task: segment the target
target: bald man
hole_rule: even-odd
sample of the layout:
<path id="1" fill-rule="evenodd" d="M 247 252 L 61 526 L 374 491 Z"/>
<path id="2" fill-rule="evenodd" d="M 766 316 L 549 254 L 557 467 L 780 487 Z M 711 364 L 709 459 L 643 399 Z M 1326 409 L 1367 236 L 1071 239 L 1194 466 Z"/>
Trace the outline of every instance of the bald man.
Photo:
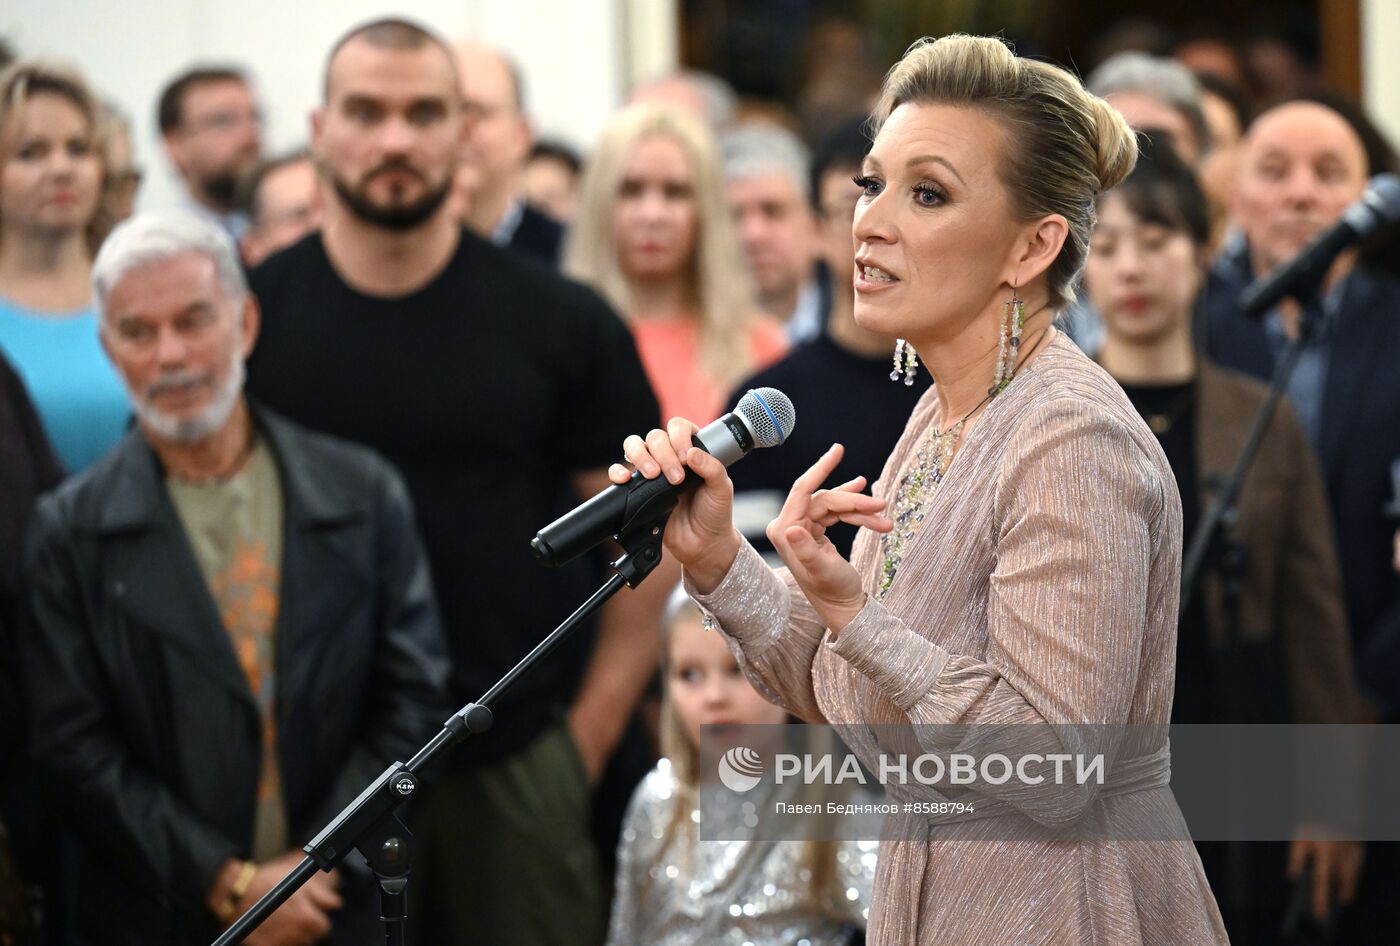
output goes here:
<path id="1" fill-rule="evenodd" d="M 563 225 L 526 203 L 524 183 L 525 170 L 533 143 L 533 131 L 524 113 L 523 84 L 519 68 L 498 50 L 466 38 L 454 47 L 468 122 L 468 133 L 463 160 L 454 180 L 453 204 L 466 224 L 482 237 L 555 266 L 558 262 L 564 232 Z"/>
<path id="2" fill-rule="evenodd" d="M 1321 460 L 1334 520 L 1358 681 L 1381 721 L 1400 721 L 1400 586 L 1392 569 L 1394 524 L 1384 510 L 1393 497 L 1392 470 L 1400 471 L 1400 279 L 1370 267 L 1353 252 L 1342 255 L 1327 276 L 1319 303 L 1308 305 L 1307 315 L 1316 327 L 1303 347 L 1287 392 Z M 1208 353 L 1225 366 L 1268 379 L 1289 341 L 1297 337 L 1304 310 L 1289 300 L 1257 320 L 1246 319 L 1236 305 L 1240 292 L 1252 280 L 1293 259 L 1363 194 L 1369 175 L 1390 168 L 1375 166 L 1361 135 L 1361 118 L 1315 100 L 1295 100 L 1272 108 L 1255 119 L 1244 138 L 1232 210 L 1243 239 L 1226 250 L 1210 277 L 1204 304 Z M 1396 845 L 1369 845 L 1355 903 L 1342 916 L 1336 941 L 1351 944 L 1400 943 L 1400 931 L 1391 902 L 1400 866 Z M 1313 877 L 1329 900 L 1346 899 L 1354 865 L 1344 858 L 1314 864 Z"/>

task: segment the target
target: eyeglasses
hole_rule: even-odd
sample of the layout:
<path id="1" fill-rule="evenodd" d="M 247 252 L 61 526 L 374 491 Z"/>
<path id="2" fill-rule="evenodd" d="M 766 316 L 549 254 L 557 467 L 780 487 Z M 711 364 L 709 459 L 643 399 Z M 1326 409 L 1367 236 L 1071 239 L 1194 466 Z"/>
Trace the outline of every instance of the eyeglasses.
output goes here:
<path id="1" fill-rule="evenodd" d="M 143 178 L 143 171 L 139 168 L 133 167 L 131 168 L 114 168 L 109 171 L 109 178 L 114 186 L 137 186 Z"/>
<path id="2" fill-rule="evenodd" d="M 506 114 L 508 110 L 506 107 L 477 101 L 465 100 L 461 106 L 461 111 L 470 123 L 479 123 L 499 115 Z"/>
<path id="3" fill-rule="evenodd" d="M 220 134 L 227 134 L 246 125 L 261 129 L 264 121 L 261 113 L 257 111 L 237 111 L 231 110 L 211 113 L 197 121 L 192 121 L 185 127 L 188 134 L 199 134 L 210 131 Z"/>

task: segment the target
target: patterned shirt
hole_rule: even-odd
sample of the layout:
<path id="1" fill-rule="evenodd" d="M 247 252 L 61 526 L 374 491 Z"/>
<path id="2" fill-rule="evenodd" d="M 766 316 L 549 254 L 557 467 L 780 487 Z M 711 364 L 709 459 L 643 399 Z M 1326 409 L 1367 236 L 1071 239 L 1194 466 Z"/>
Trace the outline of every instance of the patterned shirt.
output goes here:
<path id="1" fill-rule="evenodd" d="M 263 863 L 288 849 L 287 825 L 277 754 L 275 630 L 279 607 L 283 528 L 282 492 L 275 460 L 265 441 L 259 438 L 243 468 L 229 479 L 210 483 L 189 483 L 167 477 L 168 490 L 260 712 L 262 727 L 262 751 L 252 857 Z"/>

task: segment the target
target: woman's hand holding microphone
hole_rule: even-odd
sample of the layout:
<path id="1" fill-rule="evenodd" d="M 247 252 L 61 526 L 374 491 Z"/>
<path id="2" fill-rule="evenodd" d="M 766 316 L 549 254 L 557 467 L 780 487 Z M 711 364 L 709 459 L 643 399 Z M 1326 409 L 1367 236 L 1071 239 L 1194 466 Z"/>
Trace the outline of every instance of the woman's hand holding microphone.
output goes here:
<path id="1" fill-rule="evenodd" d="M 843 448 L 836 443 L 794 484 L 780 514 L 768 527 L 767 535 L 814 609 L 833 633 L 838 632 L 864 607 L 866 596 L 857 573 L 825 536 L 825 529 L 839 521 L 888 533 L 893 524 L 881 514 L 886 503 L 862 492 L 867 483 L 863 475 L 831 489 L 820 488 L 842 459 Z M 701 594 L 711 593 L 728 573 L 740 547 L 740 538 L 733 525 L 733 485 L 722 462 L 691 444 L 698 426 L 682 418 L 673 418 L 664 430 L 654 429 L 644 438 L 633 434 L 624 441 L 625 458 L 649 480 L 664 474 L 673 485 L 682 482 L 688 467 L 704 481 L 698 488 L 681 496 L 666 528 L 665 547 L 684 567 Z M 613 483 L 626 483 L 632 473 L 621 463 L 608 468 Z"/>
<path id="2" fill-rule="evenodd" d="M 672 418 L 665 431 L 655 428 L 644 438 L 634 434 L 624 440 L 624 453 L 628 461 L 649 480 L 664 475 L 675 486 L 683 481 L 686 468 L 694 470 L 704 481 L 698 488 L 681 495 L 667 525 L 664 539 L 666 549 L 686 568 L 699 591 L 707 594 L 716 588 L 731 566 L 740 547 L 740 538 L 732 522 L 733 486 L 722 463 L 705 451 L 693 446 L 691 439 L 700 427 L 684 418 Z M 611 481 L 621 485 L 627 483 L 632 473 L 623 464 L 614 464 L 608 470 Z"/>

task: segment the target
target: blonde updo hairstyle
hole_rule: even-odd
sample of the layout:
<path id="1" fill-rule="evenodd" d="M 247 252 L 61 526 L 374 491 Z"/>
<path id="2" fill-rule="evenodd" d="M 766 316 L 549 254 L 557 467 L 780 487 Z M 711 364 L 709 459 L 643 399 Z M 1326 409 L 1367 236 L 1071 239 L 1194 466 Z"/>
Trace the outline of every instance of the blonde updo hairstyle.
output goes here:
<path id="1" fill-rule="evenodd" d="M 872 117 L 872 136 L 901 104 L 939 104 L 978 109 L 998 119 L 1006 133 L 999 174 L 1010 190 L 1012 205 L 1023 221 L 1059 213 L 1069 224 L 1064 245 L 1046 273 L 1050 308 L 1061 311 L 1075 300 L 1074 284 L 1084 265 L 1096 217 L 1096 198 L 1129 175 L 1138 156 L 1135 136 L 1122 116 L 1102 99 L 1087 92 L 1078 78 L 1058 66 L 1017 56 L 998 38 L 958 34 L 917 41 L 887 75 Z"/>

